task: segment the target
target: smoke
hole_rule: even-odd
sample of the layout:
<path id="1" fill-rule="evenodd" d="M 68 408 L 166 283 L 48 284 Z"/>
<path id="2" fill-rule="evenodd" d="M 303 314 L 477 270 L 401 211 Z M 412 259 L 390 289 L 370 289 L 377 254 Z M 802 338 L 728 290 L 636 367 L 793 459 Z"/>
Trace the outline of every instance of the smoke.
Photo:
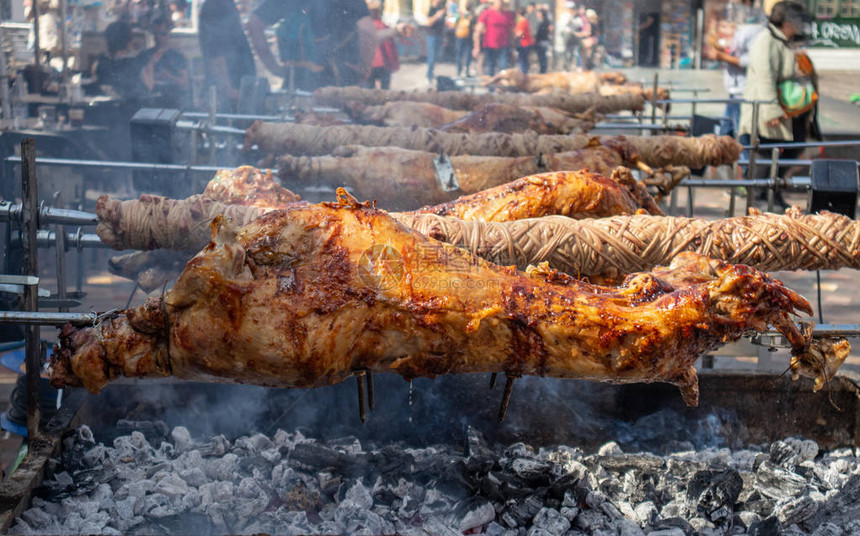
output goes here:
<path id="1" fill-rule="evenodd" d="M 129 431 L 117 428 L 118 421 L 163 421 L 168 427 L 185 426 L 195 438 L 222 434 L 230 439 L 259 432 L 270 435 L 280 429 L 290 432 L 298 431 L 323 441 L 352 437 L 369 444 L 383 445 L 393 443 L 417 447 L 433 444 L 460 444 L 468 426 L 480 431 L 492 445 L 507 445 L 518 441 L 536 446 L 573 445 L 590 451 L 609 441 L 617 441 L 623 448 L 659 452 L 739 445 L 729 438 L 745 437 L 738 429 L 744 427 L 732 411 L 686 409 L 675 389 L 656 386 L 615 386 L 584 381 L 526 377 L 515 380 L 510 404 L 502 424 L 497 421 L 505 378 L 501 376 L 494 390 L 489 390 L 489 375 L 474 374 L 415 380 L 410 383 L 393 374 L 376 374 L 375 379 L 375 407 L 364 424 L 359 421 L 356 380 L 352 379 L 337 385 L 313 389 L 272 389 L 253 386 L 142 380 L 109 386 L 97 397 L 92 428 L 102 442 Z M 641 392 L 651 393 L 652 406 L 639 403 L 636 398 Z"/>

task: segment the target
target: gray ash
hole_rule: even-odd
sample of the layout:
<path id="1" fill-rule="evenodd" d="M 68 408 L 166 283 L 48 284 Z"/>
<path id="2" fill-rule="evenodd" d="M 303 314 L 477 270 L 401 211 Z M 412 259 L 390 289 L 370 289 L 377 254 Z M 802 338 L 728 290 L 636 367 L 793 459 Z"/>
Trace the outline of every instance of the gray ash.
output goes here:
<path id="1" fill-rule="evenodd" d="M 230 440 L 222 435 L 196 439 L 187 429 L 158 422 L 128 422 L 121 425 L 135 431 L 115 438 L 110 446 L 98 443 L 86 425 L 65 438 L 62 458 L 54 462 L 53 472 L 13 527 L 10 534 L 258 534 L 449 534 L 540 535 L 579 534 L 668 536 L 742 534 L 804 534 L 827 535 L 860 534 L 860 462 L 852 448 L 823 452 L 814 441 L 791 438 L 745 449 L 711 448 L 663 453 L 627 452 L 613 441 L 592 452 L 565 446 L 536 448 L 520 442 L 501 447 L 488 444 L 478 430 L 467 426 L 458 444 L 417 447 L 394 443 L 376 444 L 353 437 L 317 440 L 296 432 L 255 433 Z"/>

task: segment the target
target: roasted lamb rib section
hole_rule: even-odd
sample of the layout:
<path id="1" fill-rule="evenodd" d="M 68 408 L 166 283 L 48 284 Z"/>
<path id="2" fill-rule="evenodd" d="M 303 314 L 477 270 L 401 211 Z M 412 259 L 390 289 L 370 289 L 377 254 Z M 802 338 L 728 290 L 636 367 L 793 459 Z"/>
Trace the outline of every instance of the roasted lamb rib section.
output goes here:
<path id="1" fill-rule="evenodd" d="M 237 232 L 221 217 L 213 223 L 213 241 L 190 261 L 172 289 L 163 296 L 101 320 L 96 326 L 80 329 L 65 326 L 51 363 L 53 386 L 83 386 L 94 392 L 120 376 L 138 377 L 167 376 L 203 381 L 248 383 L 275 387 L 315 387 L 336 383 L 363 371 L 398 373 L 407 379 L 458 373 L 503 372 L 511 376 L 531 375 L 615 382 L 668 382 L 678 386 L 687 405 L 696 405 L 699 396 L 694 362 L 698 356 L 752 330 L 764 330 L 771 323 L 789 339 L 798 369 L 822 356 L 834 363 L 848 353 L 847 341 L 815 342 L 790 320 L 797 311 L 812 312 L 806 300 L 762 272 L 689 254 L 679 255 L 669 267 L 630 276 L 617 288 L 588 285 L 542 266 L 523 273 L 490 263 L 404 227 L 385 212 L 355 201 L 340 189 L 338 203 L 294 206 L 266 214 Z"/>

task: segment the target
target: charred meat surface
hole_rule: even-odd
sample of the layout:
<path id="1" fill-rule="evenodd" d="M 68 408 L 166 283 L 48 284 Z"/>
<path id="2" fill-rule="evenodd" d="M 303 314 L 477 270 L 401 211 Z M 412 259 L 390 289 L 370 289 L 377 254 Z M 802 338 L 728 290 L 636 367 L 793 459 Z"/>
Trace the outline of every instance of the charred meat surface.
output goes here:
<path id="1" fill-rule="evenodd" d="M 544 173 L 521 178 L 508 184 L 486 190 L 439 205 L 423 207 L 414 212 L 450 216 L 469 221 L 510 221 L 556 214 L 576 219 L 601 217 L 642 212 L 654 215 L 663 215 L 643 184 L 635 180 L 627 168 L 618 167 L 609 178 L 583 171 Z"/>
<path id="2" fill-rule="evenodd" d="M 283 387 L 312 387 L 338 383 L 361 371 L 393 372 L 409 378 L 458 373 L 495 372 L 617 382 L 667 382 L 677 385 L 690 406 L 698 402 L 698 383 L 693 364 L 698 356 L 751 330 L 764 331 L 771 323 L 787 337 L 799 362 L 813 350 L 828 360 L 845 359 L 849 344 L 843 340 L 821 349 L 790 320 L 799 311 L 812 312 L 806 300 L 765 274 L 743 265 L 735 266 L 693 254 L 680 254 L 668 267 L 629 276 L 620 287 L 602 287 L 584 283 L 544 267 L 532 268 L 525 274 L 481 260 L 463 250 L 436 241 L 407 228 L 386 213 L 352 199 L 341 189 L 338 204 L 300 205 L 268 213 L 237 232 L 220 217 L 213 224 L 213 241 L 189 263 L 170 293 L 108 319 L 89 329 L 64 328 L 60 345 L 53 357 L 52 385 L 81 385 L 96 392 L 118 376 L 173 376 L 201 381 L 246 383 Z"/>

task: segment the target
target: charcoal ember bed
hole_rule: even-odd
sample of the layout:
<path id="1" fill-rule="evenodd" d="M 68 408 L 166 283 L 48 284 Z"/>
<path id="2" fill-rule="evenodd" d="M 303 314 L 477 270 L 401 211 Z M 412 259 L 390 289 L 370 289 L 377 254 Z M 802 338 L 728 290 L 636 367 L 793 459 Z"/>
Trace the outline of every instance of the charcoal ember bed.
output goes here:
<path id="1" fill-rule="evenodd" d="M 13 534 L 97 533 L 102 534 L 463 534 L 577 534 L 681 536 L 685 534 L 860 534 L 860 475 L 857 453 L 851 447 L 826 450 L 813 440 L 790 438 L 750 446 L 742 438 L 755 437 L 733 410 L 681 410 L 673 404 L 629 421 L 610 416 L 606 409 L 616 402 L 614 389 L 573 382 L 524 381 L 514 393 L 512 421 L 499 425 L 484 413 L 494 414 L 500 393 L 486 390 L 485 378 L 454 378 L 416 383 L 413 389 L 381 376 L 376 411 L 363 427 L 355 421 L 354 384 L 303 392 L 220 386 L 164 385 L 117 386 L 103 396 L 90 425 L 70 432 L 48 478 L 12 529 Z M 539 427 L 554 420 L 555 430 L 528 429 L 524 425 L 529 414 Z M 472 391 L 471 408 L 454 394 Z"/>

